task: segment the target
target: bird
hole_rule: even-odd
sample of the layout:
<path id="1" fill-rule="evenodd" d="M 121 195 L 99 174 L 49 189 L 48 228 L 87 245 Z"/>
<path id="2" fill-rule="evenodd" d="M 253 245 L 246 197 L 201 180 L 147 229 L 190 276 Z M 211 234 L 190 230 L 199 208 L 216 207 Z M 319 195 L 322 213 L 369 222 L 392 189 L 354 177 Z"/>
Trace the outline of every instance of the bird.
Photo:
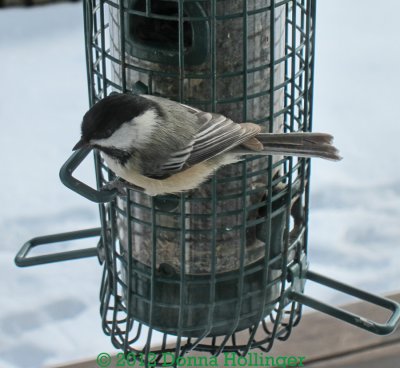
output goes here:
<path id="1" fill-rule="evenodd" d="M 99 150 L 107 165 L 119 178 L 141 189 L 150 196 L 181 193 L 197 188 L 211 176 L 220 167 L 237 162 L 250 155 L 277 155 L 307 157 L 318 157 L 335 161 L 342 159 L 333 143 L 333 136 L 327 133 L 309 132 L 269 133 L 263 131 L 260 125 L 250 122 L 239 123 L 232 121 L 229 117 L 213 112 L 205 112 L 191 106 L 158 96 L 114 92 L 95 103 L 84 115 L 81 124 L 81 137 L 72 150 L 90 147 Z"/>

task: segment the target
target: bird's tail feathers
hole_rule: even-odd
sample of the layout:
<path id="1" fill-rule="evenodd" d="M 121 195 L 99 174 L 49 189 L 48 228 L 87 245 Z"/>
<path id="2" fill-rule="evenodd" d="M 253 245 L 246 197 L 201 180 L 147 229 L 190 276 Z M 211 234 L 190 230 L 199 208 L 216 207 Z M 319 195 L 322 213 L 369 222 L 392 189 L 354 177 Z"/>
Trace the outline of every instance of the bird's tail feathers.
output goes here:
<path id="1" fill-rule="evenodd" d="M 342 159 L 336 147 L 332 145 L 333 138 L 330 134 L 309 132 L 295 132 L 293 133 L 259 133 L 256 138 L 263 144 L 264 148 L 260 154 L 269 154 L 293 156 L 304 157 L 318 157 L 336 161 Z"/>

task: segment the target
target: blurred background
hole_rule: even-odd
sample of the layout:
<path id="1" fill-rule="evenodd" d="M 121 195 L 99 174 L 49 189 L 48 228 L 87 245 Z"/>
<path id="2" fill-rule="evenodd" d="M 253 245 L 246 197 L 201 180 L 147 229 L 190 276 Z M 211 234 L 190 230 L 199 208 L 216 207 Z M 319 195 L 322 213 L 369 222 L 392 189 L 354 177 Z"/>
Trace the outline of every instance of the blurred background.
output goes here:
<path id="1" fill-rule="evenodd" d="M 38 367 L 96 356 L 102 351 L 113 352 L 110 340 L 102 333 L 98 296 L 102 269 L 94 258 L 23 269 L 16 268 L 13 260 L 16 253 L 25 241 L 35 236 L 99 226 L 97 206 L 64 187 L 58 179 L 59 168 L 71 154 L 71 148 L 78 139 L 81 119 L 88 106 L 84 52 L 82 4 L 73 2 L 21 8 L 0 7 L 0 148 L 1 152 L 0 263 L 0 368 Z M 311 269 L 374 293 L 385 294 L 400 290 L 400 180 L 398 138 L 400 134 L 399 116 L 400 54 L 398 23 L 400 4 L 397 0 L 384 0 L 377 5 L 376 0 L 318 0 L 314 108 L 314 131 L 332 132 L 344 158 L 339 164 L 314 159 L 312 171 L 309 242 Z M 308 282 L 306 292 L 335 305 L 349 301 L 348 297 L 319 288 Z M 76 173 L 84 182 L 93 183 L 94 172 L 90 160 Z M 8 5 L 9 0 L 1 0 L 0 5 Z M 95 245 L 93 240 L 85 243 Z"/>

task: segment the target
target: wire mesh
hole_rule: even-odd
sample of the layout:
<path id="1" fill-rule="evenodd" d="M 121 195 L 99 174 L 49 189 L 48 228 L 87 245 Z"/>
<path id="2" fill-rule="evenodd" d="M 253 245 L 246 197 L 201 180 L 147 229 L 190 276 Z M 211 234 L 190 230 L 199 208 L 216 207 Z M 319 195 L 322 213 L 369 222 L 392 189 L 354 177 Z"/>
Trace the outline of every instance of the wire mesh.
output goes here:
<path id="1" fill-rule="evenodd" d="M 307 245 L 308 198 L 310 169 L 309 160 L 278 156 L 250 158 L 220 170 L 198 189 L 177 195 L 151 197 L 132 189 L 108 203 L 99 205 L 105 264 L 100 296 L 103 328 L 116 347 L 135 354 L 144 354 L 146 361 L 151 351 L 161 367 L 161 353 L 168 351 L 176 358 L 193 349 L 218 354 L 224 351 L 244 355 L 253 347 L 269 352 L 275 339 L 286 340 L 301 317 L 301 305 L 287 298 L 290 283 L 288 268 L 295 263 L 304 263 Z M 238 122 L 251 121 L 262 125 L 266 131 L 309 131 L 311 127 L 314 48 L 315 0 L 85 0 L 84 4 L 86 49 L 90 105 L 114 91 L 131 92 L 143 91 L 176 100 L 205 110 L 223 113 Z M 96 151 L 95 162 L 98 187 L 102 187 L 114 176 Z M 237 332 L 248 330 L 248 341 L 238 345 Z"/>

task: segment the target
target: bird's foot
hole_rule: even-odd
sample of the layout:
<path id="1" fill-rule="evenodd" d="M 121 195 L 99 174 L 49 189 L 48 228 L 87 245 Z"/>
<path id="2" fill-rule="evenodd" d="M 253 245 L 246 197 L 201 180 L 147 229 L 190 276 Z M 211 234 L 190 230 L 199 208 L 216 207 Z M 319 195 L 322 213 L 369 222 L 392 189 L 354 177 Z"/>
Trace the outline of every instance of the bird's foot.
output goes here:
<path id="1" fill-rule="evenodd" d="M 126 187 L 125 183 L 122 179 L 118 178 L 115 179 L 107 183 L 103 186 L 101 188 L 102 191 L 108 191 L 117 190 L 118 194 L 121 195 L 126 196 Z"/>
<path id="2" fill-rule="evenodd" d="M 129 189 L 142 191 L 142 188 L 139 187 L 134 185 L 135 184 L 130 183 L 119 177 L 118 177 L 113 180 L 105 184 L 101 189 L 102 190 L 117 190 L 118 194 L 122 196 L 127 196 L 127 190 Z"/>

